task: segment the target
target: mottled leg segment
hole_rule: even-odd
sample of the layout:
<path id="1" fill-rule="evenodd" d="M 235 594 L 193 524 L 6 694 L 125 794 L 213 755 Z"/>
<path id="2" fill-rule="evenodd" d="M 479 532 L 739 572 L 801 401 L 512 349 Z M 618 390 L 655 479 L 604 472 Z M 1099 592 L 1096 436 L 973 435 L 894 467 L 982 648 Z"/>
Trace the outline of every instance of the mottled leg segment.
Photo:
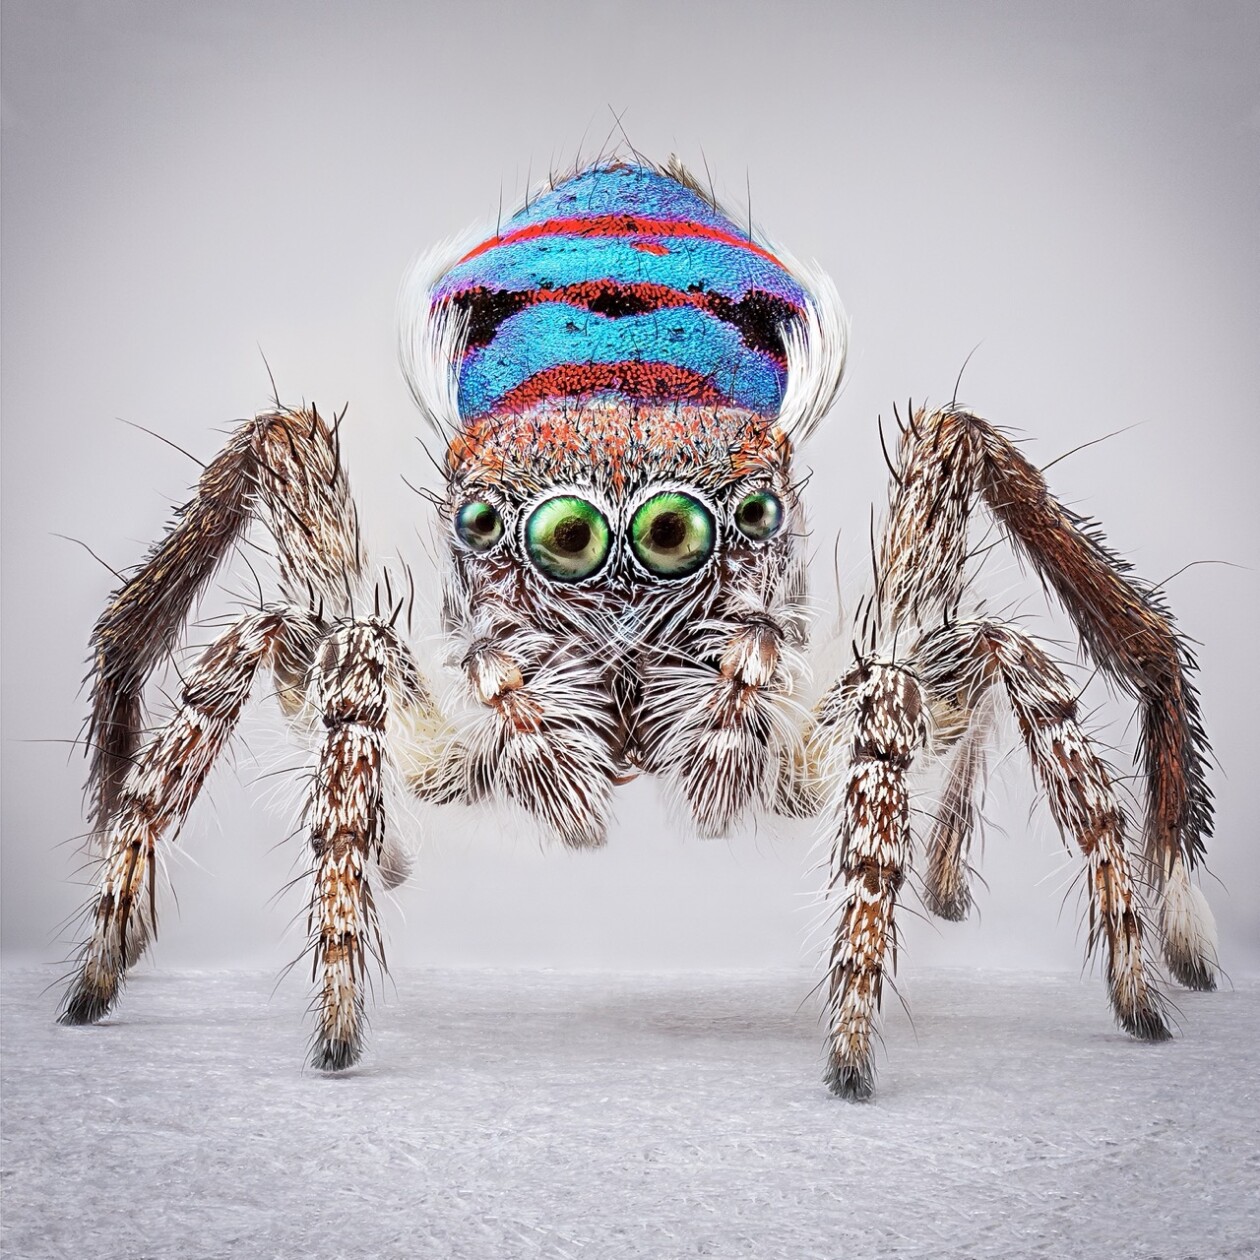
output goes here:
<path id="1" fill-rule="evenodd" d="M 790 682 L 782 663 L 784 633 L 769 617 L 748 620 L 735 629 L 718 660 L 718 669 L 704 703 L 687 716 L 684 741 L 691 746 L 682 754 L 677 771 L 683 794 L 702 835 L 723 836 L 751 806 L 768 796 L 778 772 L 783 739 L 777 739 L 775 697 L 790 691 Z"/>
<path id="2" fill-rule="evenodd" d="M 965 622 L 946 626 L 923 637 L 915 653 L 920 679 L 931 694 L 952 697 L 961 693 L 977 703 L 992 684 L 1001 684 L 1010 701 L 1033 768 L 1047 796 L 1053 817 L 1063 833 L 1074 837 L 1087 861 L 1090 905 L 1089 950 L 1102 944 L 1113 1010 L 1122 1028 L 1144 1040 L 1161 1040 L 1170 1036 L 1159 994 L 1147 976 L 1143 955 L 1143 930 L 1139 902 L 1129 869 L 1125 843 L 1126 821 L 1106 767 L 1078 720 L 1076 695 L 1063 674 L 1038 645 L 1019 630 L 998 622 Z"/>
<path id="3" fill-rule="evenodd" d="M 310 840 L 315 860 L 313 888 L 308 920 L 317 993 L 314 1005 L 317 1023 L 311 1065 L 324 1070 L 342 1070 L 357 1062 L 362 1052 L 364 1025 L 364 987 L 369 954 L 384 962 L 369 874 L 380 858 L 386 822 L 384 804 L 385 735 L 389 694 L 389 663 L 398 648 L 390 629 L 375 618 L 340 625 L 321 645 L 312 674 L 312 697 L 325 727 L 310 804 Z"/>
<path id="4" fill-rule="evenodd" d="M 923 879 L 924 903 L 929 912 L 950 921 L 962 921 L 968 916 L 972 903 L 969 877 L 968 858 L 980 817 L 980 794 L 986 769 L 987 745 L 992 733 L 992 706 L 983 701 L 974 711 L 964 711 L 960 716 L 966 727 L 949 752 L 944 785 L 934 811 L 932 825 L 926 847 L 927 863 Z"/>
<path id="5" fill-rule="evenodd" d="M 179 707 L 163 731 L 148 745 L 115 794 L 113 817 L 105 834 L 106 850 L 90 939 L 83 948 L 79 975 L 64 999 L 61 1021 L 72 1025 L 93 1022 L 105 1016 L 117 999 L 126 969 L 135 963 L 156 930 L 156 889 L 155 848 L 160 839 L 177 831 L 197 797 L 209 771 L 235 727 L 259 667 L 270 658 L 308 657 L 317 632 L 308 619 L 281 608 L 247 616 L 224 634 L 206 651 L 183 685 Z"/>
<path id="6" fill-rule="evenodd" d="M 831 1091 L 842 1097 L 861 1101 L 872 1095 L 874 1075 L 872 1056 L 887 957 L 896 960 L 895 907 L 911 858 L 910 801 L 906 775 L 928 736 L 927 706 L 921 686 L 909 670 L 887 664 L 863 663 L 827 695 L 819 709 L 815 738 L 826 750 L 836 782 L 831 817 L 837 830 L 832 850 L 829 897 L 837 906 L 834 942 L 828 964 L 828 1065 L 825 1079 Z"/>

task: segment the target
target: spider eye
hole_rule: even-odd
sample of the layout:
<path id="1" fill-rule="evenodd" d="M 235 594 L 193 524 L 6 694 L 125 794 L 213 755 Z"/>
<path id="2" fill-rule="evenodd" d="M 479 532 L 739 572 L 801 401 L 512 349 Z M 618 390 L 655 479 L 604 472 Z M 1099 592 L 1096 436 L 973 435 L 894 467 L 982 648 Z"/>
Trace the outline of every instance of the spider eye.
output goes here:
<path id="1" fill-rule="evenodd" d="M 737 528 L 750 539 L 765 540 L 779 531 L 783 520 L 783 509 L 781 501 L 771 492 L 762 490 L 751 493 L 743 498 L 736 507 L 734 517 Z"/>
<path id="2" fill-rule="evenodd" d="M 712 515 L 701 502 L 683 492 L 664 492 L 651 497 L 636 510 L 630 524 L 630 543 L 635 556 L 646 569 L 659 577 L 676 578 L 687 576 L 702 567 L 712 553 L 714 544 L 714 524 Z"/>
<path id="3" fill-rule="evenodd" d="M 473 551 L 484 552 L 493 547 L 502 537 L 504 530 L 502 518 L 494 506 L 484 501 L 473 501 L 463 506 L 455 516 L 454 527 L 457 537 Z"/>
<path id="4" fill-rule="evenodd" d="M 596 507 L 577 496 L 562 496 L 543 502 L 529 517 L 525 530 L 525 540 L 529 555 L 534 564 L 547 575 L 561 581 L 578 581 L 593 575 L 604 563 L 610 551 L 610 531 L 606 519 Z"/>

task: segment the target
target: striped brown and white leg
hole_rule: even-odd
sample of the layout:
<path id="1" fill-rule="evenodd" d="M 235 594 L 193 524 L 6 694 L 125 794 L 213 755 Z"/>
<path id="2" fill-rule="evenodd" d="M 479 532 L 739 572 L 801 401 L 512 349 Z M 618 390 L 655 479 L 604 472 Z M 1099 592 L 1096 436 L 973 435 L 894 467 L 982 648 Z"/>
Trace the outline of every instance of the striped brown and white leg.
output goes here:
<path id="1" fill-rule="evenodd" d="M 104 1017 L 116 1002 L 127 970 L 135 963 L 156 931 L 156 862 L 158 842 L 175 834 L 195 801 L 214 762 L 232 734 L 260 666 L 271 663 L 282 676 L 300 672 L 309 659 L 319 632 L 307 615 L 275 607 L 243 618 L 212 644 L 185 679 L 178 708 L 166 726 L 137 757 L 130 772 L 111 796 L 113 808 L 103 835 L 105 848 L 90 937 L 82 949 L 78 973 L 65 997 L 60 1018 L 66 1024 L 92 1023 Z"/>
<path id="2" fill-rule="evenodd" d="M 314 1003 L 317 1024 L 311 1062 L 318 1069 L 336 1071 L 352 1066 L 362 1055 L 364 1029 L 364 996 L 369 958 L 385 963 L 370 879 L 381 858 L 386 825 L 384 798 L 390 661 L 398 649 L 388 627 L 375 618 L 342 624 L 321 644 L 312 674 L 311 693 L 325 730 L 313 781 L 310 805 L 310 841 L 314 857 L 313 886 L 308 919 L 317 992 Z"/>
<path id="3" fill-rule="evenodd" d="M 1011 703 L 1029 757 L 1061 832 L 1074 838 L 1087 862 L 1089 906 L 1089 950 L 1103 950 L 1112 1006 L 1118 1023 L 1136 1038 L 1155 1041 L 1170 1036 L 1160 996 L 1145 967 L 1143 917 L 1126 856 L 1126 820 L 1106 766 L 1078 719 L 1077 696 L 1062 672 L 1034 640 L 1010 625 L 989 620 L 949 624 L 924 636 L 915 651 L 916 668 L 925 687 L 934 697 L 965 697 L 970 704 L 981 703 L 991 686 L 1000 686 Z"/>
<path id="4" fill-rule="evenodd" d="M 888 628 L 905 624 L 928 626 L 956 617 L 967 579 L 969 521 L 976 501 L 981 500 L 1066 609 L 1096 665 L 1138 701 L 1141 711 L 1138 757 L 1146 778 L 1146 862 L 1149 879 L 1159 899 L 1164 955 L 1173 976 L 1191 988 L 1214 988 L 1217 966 L 1210 912 L 1190 877 L 1202 858 L 1214 811 L 1205 769 L 1210 755 L 1193 680 L 1196 662 L 1160 591 L 1141 580 L 1107 544 L 1098 526 L 1057 502 L 1041 473 L 1001 431 L 973 413 L 951 407 L 929 414 L 919 411 L 902 432 L 890 516 L 879 548 L 879 608 Z"/>
<path id="5" fill-rule="evenodd" d="M 825 1080 L 836 1095 L 858 1101 L 871 1097 L 874 1082 L 873 1047 L 886 969 L 896 964 L 895 908 L 911 860 L 910 799 L 907 777 L 929 734 L 928 706 L 922 687 L 909 669 L 886 663 L 864 662 L 831 690 L 818 708 L 813 738 L 822 755 L 824 782 L 830 783 L 830 822 L 835 828 L 827 899 L 836 905 L 835 937 L 828 962 L 828 1063 Z"/>
<path id="6" fill-rule="evenodd" d="M 113 598 L 93 632 L 92 790 L 95 828 L 107 847 L 91 937 L 60 1017 L 71 1024 L 103 1017 L 116 999 L 125 973 L 155 929 L 154 861 L 159 840 L 177 830 L 236 724 L 260 665 L 270 663 L 283 713 L 305 730 L 318 718 L 324 730 L 309 812 L 316 862 L 310 919 L 319 988 L 316 1065 L 334 1070 L 357 1060 L 362 1044 L 364 970 L 368 956 L 381 954 L 368 872 L 390 887 L 406 874 L 406 860 L 387 832 L 383 804 L 385 739 L 390 737 L 417 778 L 438 773 L 444 800 L 462 796 L 467 779 L 450 773 L 452 734 L 391 622 L 351 616 L 364 579 L 364 552 L 333 428 L 313 410 L 269 412 L 238 426 L 224 451 L 209 464 L 174 526 Z M 180 707 L 164 731 L 141 752 L 144 683 L 177 641 L 200 593 L 254 519 L 266 524 L 275 545 L 281 602 L 244 618 L 206 652 L 183 687 Z"/>

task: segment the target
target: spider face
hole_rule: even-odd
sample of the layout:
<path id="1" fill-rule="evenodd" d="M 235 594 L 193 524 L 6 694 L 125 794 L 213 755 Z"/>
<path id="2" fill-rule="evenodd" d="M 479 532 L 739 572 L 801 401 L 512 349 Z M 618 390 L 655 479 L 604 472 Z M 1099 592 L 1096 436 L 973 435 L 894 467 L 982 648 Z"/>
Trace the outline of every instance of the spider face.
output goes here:
<path id="1" fill-rule="evenodd" d="M 786 720 L 797 664 L 791 650 L 804 642 L 802 508 L 791 482 L 791 441 L 771 420 L 741 408 L 627 404 L 622 399 L 548 402 L 518 414 L 496 415 L 466 426 L 451 446 L 447 505 L 452 561 L 446 599 L 448 632 L 459 645 L 453 657 L 483 677 L 480 656 L 507 653 L 520 669 L 523 691 L 563 661 L 566 679 L 579 686 L 590 721 L 581 741 L 588 752 L 594 742 L 616 781 L 644 770 L 668 776 L 687 769 L 688 757 L 676 747 L 702 693 L 731 666 L 729 634 L 721 628 L 734 616 L 756 621 L 765 603 L 784 610 L 773 634 L 752 629 L 756 673 L 774 676 L 777 685 L 737 699 L 762 750 L 755 760 L 711 766 L 713 784 L 734 783 L 723 802 L 697 810 L 697 823 L 705 833 L 727 828 L 741 808 L 769 790 L 777 745 L 795 739 Z M 495 741 L 492 716 L 484 725 L 487 745 Z"/>
<path id="2" fill-rule="evenodd" d="M 789 516 L 801 510 L 790 482 L 790 447 L 784 436 L 746 413 L 689 415 L 672 408 L 649 413 L 608 403 L 588 405 L 562 420 L 549 409 L 489 425 L 475 445 L 466 438 L 453 449 L 461 457 L 448 485 L 447 507 L 454 567 L 458 582 L 472 593 L 513 578 L 521 596 L 541 607 L 577 607 L 599 596 L 610 619 L 644 603 L 703 603 L 717 596 L 731 575 L 745 581 L 753 570 L 772 583 L 787 565 L 793 547 Z M 600 444 L 588 441 L 584 459 L 536 443 L 553 438 L 563 422 L 604 438 Z M 702 419 L 712 432 L 705 447 L 682 443 L 672 458 L 661 458 L 662 443 L 678 439 Z"/>
<path id="3" fill-rule="evenodd" d="M 486 497 L 467 497 L 468 491 L 455 489 L 451 514 L 454 548 L 474 556 L 487 556 L 502 545 L 518 563 L 526 559 L 545 578 L 557 583 L 598 583 L 603 574 L 624 583 L 628 577 L 649 586 L 696 577 L 720 562 L 724 544 L 736 546 L 744 560 L 766 554 L 764 545 L 781 532 L 785 522 L 785 501 L 771 489 L 736 484 L 717 496 L 688 483 L 649 483 L 640 493 L 618 503 L 584 486 L 554 487 L 517 505 L 500 507 Z M 516 522 L 514 529 L 505 527 L 504 511 Z"/>

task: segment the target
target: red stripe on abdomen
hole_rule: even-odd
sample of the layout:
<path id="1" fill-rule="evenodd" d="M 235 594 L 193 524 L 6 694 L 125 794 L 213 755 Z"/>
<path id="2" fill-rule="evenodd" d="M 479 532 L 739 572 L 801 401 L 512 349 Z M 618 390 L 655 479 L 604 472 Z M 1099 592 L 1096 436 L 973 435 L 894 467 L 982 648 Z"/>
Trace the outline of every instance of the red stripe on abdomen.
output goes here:
<path id="1" fill-rule="evenodd" d="M 617 363 L 563 364 L 537 373 L 503 395 L 494 410 L 519 412 L 545 401 L 562 397 L 578 397 L 612 392 L 630 399 L 710 405 L 722 405 L 728 401 L 707 377 L 686 368 L 659 362 L 626 361 Z"/>
<path id="2" fill-rule="evenodd" d="M 754 253 L 782 268 L 782 264 L 773 254 L 749 240 L 721 229 L 692 222 L 643 218 L 621 215 L 609 215 L 583 218 L 555 219 L 525 226 L 502 236 L 493 237 L 468 252 L 455 266 L 461 265 L 491 249 L 545 236 L 606 237 L 643 236 L 669 238 L 707 239 Z"/>

